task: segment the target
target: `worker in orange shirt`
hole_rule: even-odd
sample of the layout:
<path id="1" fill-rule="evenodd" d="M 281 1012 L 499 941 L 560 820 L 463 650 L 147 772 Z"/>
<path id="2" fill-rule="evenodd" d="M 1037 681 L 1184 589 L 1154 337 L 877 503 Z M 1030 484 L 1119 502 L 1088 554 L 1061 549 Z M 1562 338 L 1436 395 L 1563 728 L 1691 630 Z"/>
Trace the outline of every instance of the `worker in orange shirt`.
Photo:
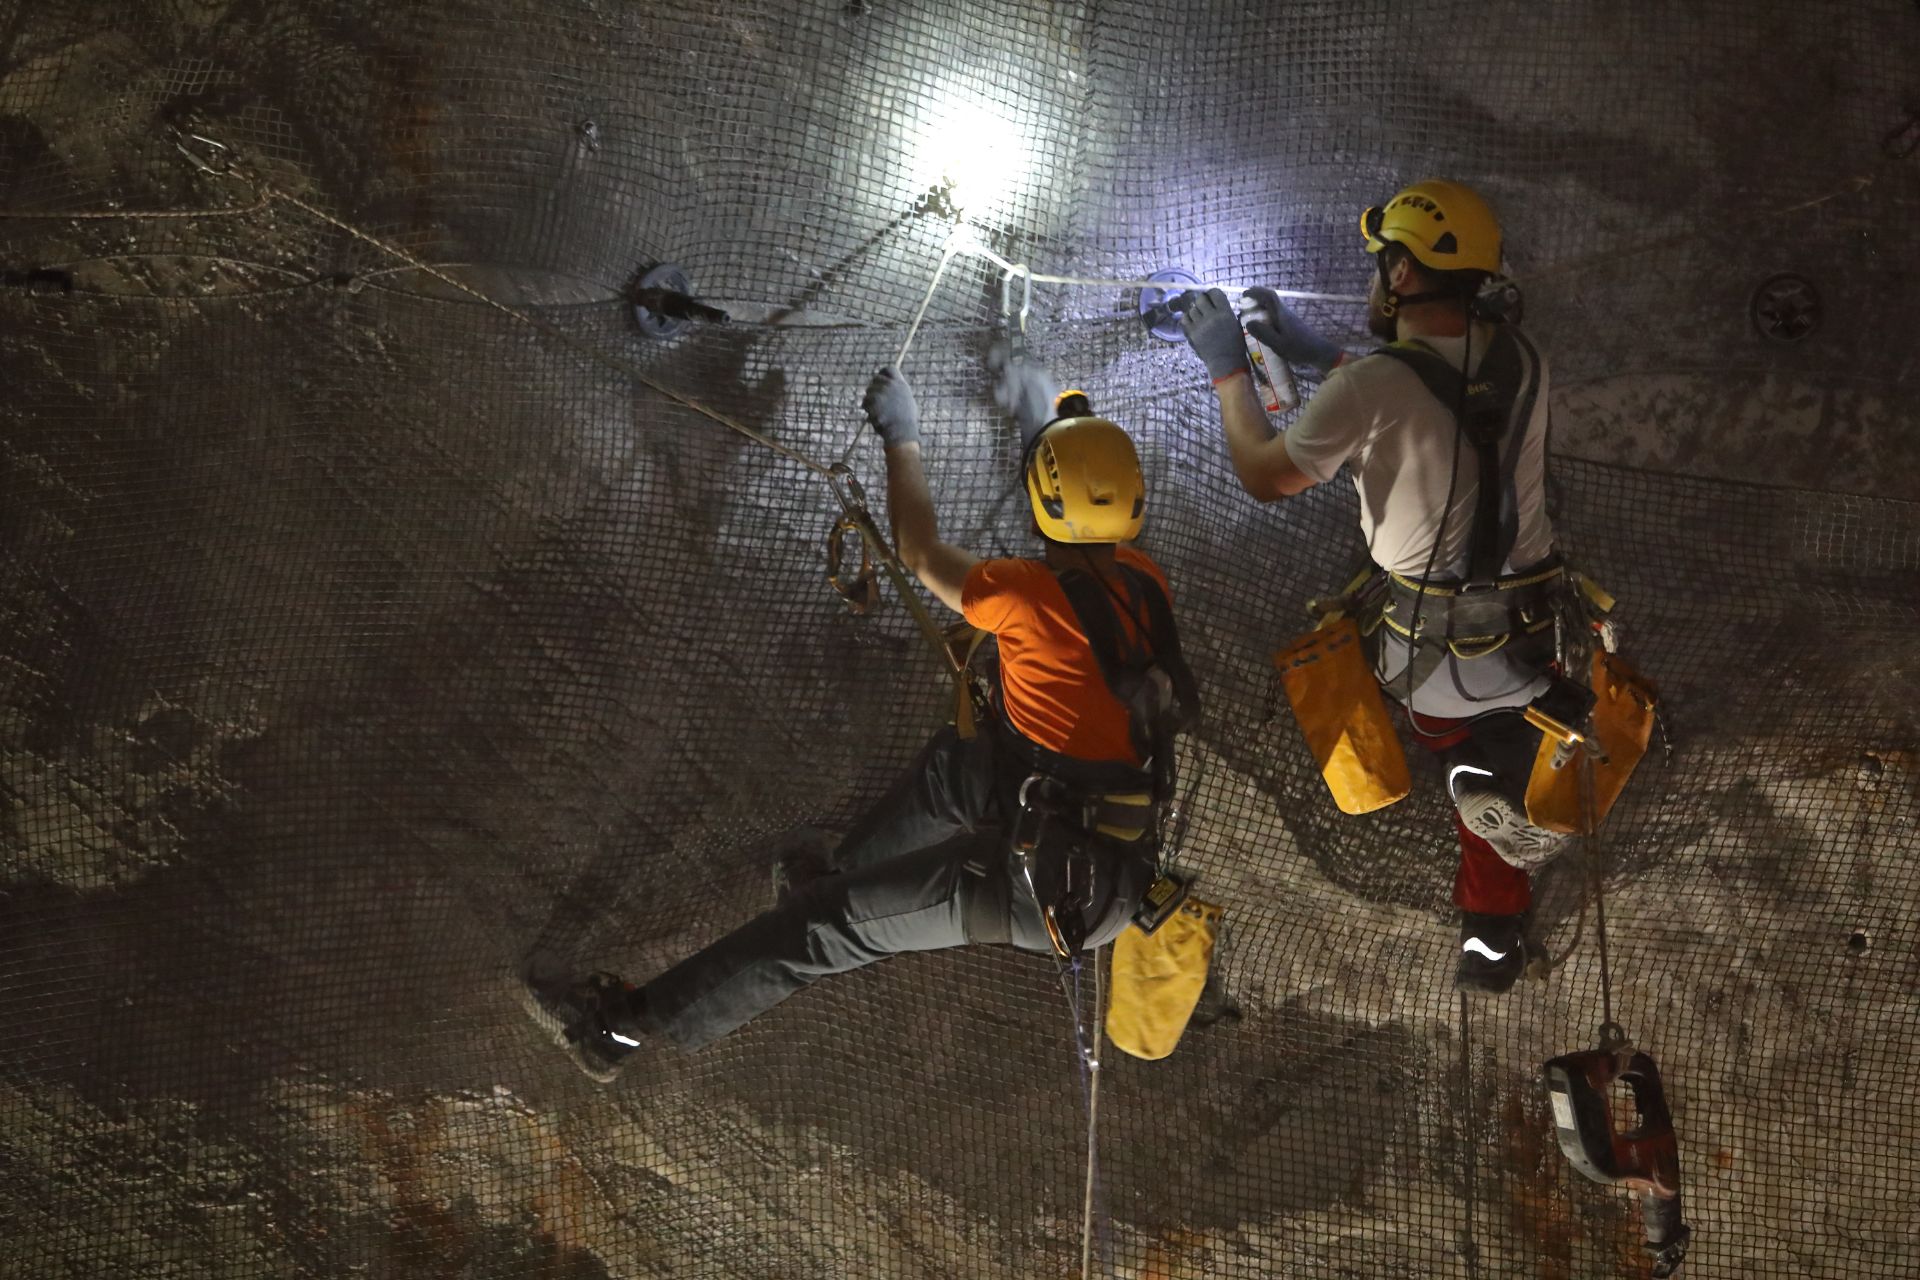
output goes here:
<path id="1" fill-rule="evenodd" d="M 996 943 L 1067 958 L 1117 937 L 1155 879 L 1160 803 L 1172 793 L 1172 734 L 1198 712 L 1197 692 L 1180 654 L 1165 574 L 1144 554 L 1127 545 L 1142 527 L 1147 495 L 1133 442 L 1117 424 L 1093 414 L 1080 392 L 1054 398 L 1047 373 L 1023 357 L 1001 360 L 996 394 L 1020 421 L 1026 441 L 1022 467 L 1042 557 L 984 560 L 940 538 L 921 458 L 918 407 L 906 377 L 889 366 L 874 376 L 862 404 L 886 448 L 889 517 L 899 559 L 935 596 L 998 641 L 991 711 L 971 738 L 949 725 L 937 732 L 902 778 L 820 866 L 793 865 L 779 904 L 641 986 L 610 975 L 526 974 L 526 1005 L 536 1021 L 591 1077 L 608 1082 L 649 1037 L 697 1049 L 827 975 L 848 972 L 904 952 Z"/>

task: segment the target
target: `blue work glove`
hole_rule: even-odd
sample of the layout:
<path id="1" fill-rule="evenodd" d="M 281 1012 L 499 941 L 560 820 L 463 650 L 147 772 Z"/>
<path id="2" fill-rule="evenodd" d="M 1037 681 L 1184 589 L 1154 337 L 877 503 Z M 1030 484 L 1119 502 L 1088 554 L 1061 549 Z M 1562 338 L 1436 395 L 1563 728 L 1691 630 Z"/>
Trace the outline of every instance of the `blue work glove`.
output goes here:
<path id="1" fill-rule="evenodd" d="M 1019 427 L 1023 444 L 1029 441 L 1054 417 L 1058 386 L 1050 373 L 1040 362 L 1025 354 L 1014 354 L 1008 341 L 1000 340 L 989 349 L 986 360 L 988 370 L 994 375 L 993 398 L 997 406 L 1012 417 Z"/>
<path id="2" fill-rule="evenodd" d="M 910 383 L 896 367 L 890 365 L 881 367 L 870 383 L 861 403 L 869 424 L 887 447 L 896 447 L 919 442 L 919 412 Z"/>
<path id="3" fill-rule="evenodd" d="M 1192 290 L 1184 292 L 1175 302 L 1174 309 L 1181 313 L 1182 328 L 1192 349 L 1203 361 L 1211 378 L 1216 384 L 1236 374 L 1249 371 L 1245 338 L 1237 315 L 1222 291 L 1216 288 L 1203 292 Z"/>
<path id="4" fill-rule="evenodd" d="M 1318 334 L 1289 310 L 1274 290 L 1266 288 L 1246 289 L 1246 297 L 1272 318 L 1272 323 L 1250 317 L 1245 330 L 1267 346 L 1284 361 L 1293 366 L 1308 366 L 1324 372 L 1331 370 L 1344 354 L 1341 347 Z"/>

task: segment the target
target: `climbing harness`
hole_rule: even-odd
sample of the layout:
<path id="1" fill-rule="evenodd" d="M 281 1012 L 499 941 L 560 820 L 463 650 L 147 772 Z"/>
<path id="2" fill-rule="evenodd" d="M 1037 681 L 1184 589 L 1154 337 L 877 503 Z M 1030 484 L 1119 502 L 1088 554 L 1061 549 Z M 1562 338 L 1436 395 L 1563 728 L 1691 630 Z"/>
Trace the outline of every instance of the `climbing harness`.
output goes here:
<path id="1" fill-rule="evenodd" d="M 1518 514 L 1512 490 L 1520 443 L 1531 422 L 1541 383 L 1541 363 L 1537 350 L 1516 328 L 1496 326 L 1491 346 L 1469 376 L 1429 346 L 1416 340 L 1389 344 L 1375 355 L 1396 360 L 1412 370 L 1442 406 L 1454 406 L 1459 428 L 1476 453 L 1478 485 L 1470 539 L 1467 575 L 1455 590 L 1462 597 L 1494 588 L 1517 535 Z"/>
<path id="2" fill-rule="evenodd" d="M 1130 598 L 1122 599 L 1095 570 L 1067 569 L 1056 577 L 1088 642 L 1109 691 L 1128 711 L 1131 746 L 1153 776 L 1153 799 L 1157 806 L 1171 803 L 1178 785 L 1174 736 L 1192 726 L 1202 712 L 1197 681 L 1184 659 L 1167 595 L 1147 572 L 1124 563 L 1118 567 Z M 1143 640 L 1129 640 L 1116 605 L 1127 608 Z M 1135 615 L 1133 601 L 1138 599 L 1145 618 Z"/>
<path id="3" fill-rule="evenodd" d="M 1057 956 L 1071 960 L 1088 944 L 1109 941 L 1130 923 L 1149 934 L 1178 909 L 1188 886 L 1165 866 L 1163 842 L 1178 794 L 1175 737 L 1201 713 L 1198 685 L 1181 654 L 1178 632 L 1163 588 L 1143 569 L 1121 564 L 1124 596 L 1094 570 L 1063 569 L 1056 576 L 1111 694 L 1128 710 L 1130 742 L 1142 765 L 1091 764 L 1054 753 L 1020 733 L 1001 707 L 993 717 L 1004 750 L 1033 769 L 1018 789 L 1018 811 L 1010 843 L 1024 884 L 1039 910 Z M 1104 867 L 1107 899 L 1096 903 L 1093 887 Z M 1122 607 L 1133 620 L 1139 638 L 1130 637 L 1119 616 Z M 1155 852 L 1149 855 L 1134 848 L 1144 841 Z"/>
<path id="4" fill-rule="evenodd" d="M 1036 905 L 1056 956 L 1067 961 L 1118 936 L 1156 877 L 1150 838 L 1154 822 L 1152 795 L 1145 791 L 1102 791 L 1070 786 L 1051 774 L 1031 773 L 1020 785 L 1009 847 L 1023 888 Z"/>
<path id="5" fill-rule="evenodd" d="M 1540 635 L 1554 625 L 1553 595 L 1564 569 L 1556 561 L 1519 573 L 1499 576 L 1478 590 L 1445 581 L 1422 582 L 1397 573 L 1382 571 L 1377 585 L 1370 583 L 1375 608 L 1362 611 L 1369 637 L 1378 625 L 1412 643 L 1416 651 L 1414 680 L 1416 688 L 1449 655 L 1465 661 L 1488 656 L 1515 642 Z M 1429 626 L 1437 623 L 1441 634 L 1431 637 Z"/>
<path id="6" fill-rule="evenodd" d="M 1440 404 L 1451 407 L 1457 425 L 1444 512 L 1452 512 L 1461 441 L 1474 447 L 1478 482 L 1464 577 L 1435 579 L 1432 572 L 1441 544 L 1437 537 L 1425 568 L 1417 578 L 1368 566 L 1334 598 L 1309 602 L 1319 628 L 1275 656 L 1291 703 L 1336 802 L 1345 812 L 1368 812 L 1403 799 L 1410 789 L 1403 754 L 1380 697 L 1394 653 L 1405 651 L 1403 700 L 1411 704 L 1418 689 L 1448 661 L 1481 659 L 1514 645 L 1529 648 L 1555 624 L 1554 595 L 1563 571 L 1556 558 L 1503 574 L 1519 532 L 1514 472 L 1542 384 L 1539 354 L 1519 332 L 1500 325 L 1489 350 L 1469 377 L 1424 342 L 1397 342 L 1375 354 L 1405 363 Z M 1364 640 L 1373 689 L 1353 671 L 1361 646 Z M 1545 667 L 1545 655 L 1530 652 L 1521 659 L 1525 666 Z"/>
<path id="7" fill-rule="evenodd" d="M 1514 469 L 1538 399 L 1540 357 L 1522 334 L 1502 327 L 1471 378 L 1421 342 L 1398 343 L 1379 353 L 1408 365 L 1438 402 L 1455 406 L 1456 440 L 1472 443 L 1478 482 L 1464 576 L 1435 579 L 1429 568 L 1417 578 L 1368 566 L 1336 596 L 1309 602 L 1320 628 L 1275 656 L 1294 711 L 1336 802 L 1345 812 L 1366 812 L 1397 801 L 1410 791 L 1403 753 L 1379 692 L 1389 678 L 1385 664 L 1404 652 L 1406 702 L 1446 663 L 1478 661 L 1504 651 L 1524 669 L 1543 673 L 1548 685 L 1521 714 L 1554 741 L 1548 761 L 1579 739 L 1594 697 L 1583 683 L 1562 676 L 1574 668 L 1566 660 L 1564 635 L 1612 625 L 1605 616 L 1614 602 L 1582 575 L 1567 571 L 1556 555 L 1514 572 L 1504 572 L 1519 531 Z M 1355 670 L 1362 643 L 1368 651 L 1367 681 Z M 1469 696 L 1457 670 L 1453 676 L 1463 698 Z"/>

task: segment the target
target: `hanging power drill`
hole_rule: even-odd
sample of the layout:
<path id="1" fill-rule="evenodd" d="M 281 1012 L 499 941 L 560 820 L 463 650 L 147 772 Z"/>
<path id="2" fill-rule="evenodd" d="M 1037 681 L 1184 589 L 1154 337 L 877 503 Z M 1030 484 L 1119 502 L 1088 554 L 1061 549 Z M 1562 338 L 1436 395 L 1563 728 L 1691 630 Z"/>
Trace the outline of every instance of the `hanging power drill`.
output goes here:
<path id="1" fill-rule="evenodd" d="M 1579 1172 L 1595 1182 L 1624 1187 L 1639 1194 L 1647 1251 L 1653 1257 L 1652 1277 L 1671 1277 L 1684 1260 L 1692 1232 L 1683 1219 L 1677 1141 L 1657 1067 L 1650 1055 L 1629 1045 L 1619 1044 L 1565 1055 L 1549 1060 L 1544 1067 L 1558 1140 L 1564 1154 Z M 1615 1081 L 1627 1086 L 1639 1121 L 1630 1129 L 1616 1123 L 1611 1096 Z"/>

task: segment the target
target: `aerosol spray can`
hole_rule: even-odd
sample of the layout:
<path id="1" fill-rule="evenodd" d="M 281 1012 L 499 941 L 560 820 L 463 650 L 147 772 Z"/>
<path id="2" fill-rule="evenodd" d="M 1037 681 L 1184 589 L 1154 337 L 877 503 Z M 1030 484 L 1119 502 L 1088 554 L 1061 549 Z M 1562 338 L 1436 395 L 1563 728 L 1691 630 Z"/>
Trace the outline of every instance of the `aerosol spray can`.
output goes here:
<path id="1" fill-rule="evenodd" d="M 1256 388 L 1264 408 L 1270 414 L 1292 410 L 1300 401 L 1290 368 L 1274 351 L 1247 329 L 1249 322 L 1259 320 L 1271 326 L 1275 319 L 1256 304 L 1250 296 L 1243 295 L 1240 304 L 1240 315 Z"/>

